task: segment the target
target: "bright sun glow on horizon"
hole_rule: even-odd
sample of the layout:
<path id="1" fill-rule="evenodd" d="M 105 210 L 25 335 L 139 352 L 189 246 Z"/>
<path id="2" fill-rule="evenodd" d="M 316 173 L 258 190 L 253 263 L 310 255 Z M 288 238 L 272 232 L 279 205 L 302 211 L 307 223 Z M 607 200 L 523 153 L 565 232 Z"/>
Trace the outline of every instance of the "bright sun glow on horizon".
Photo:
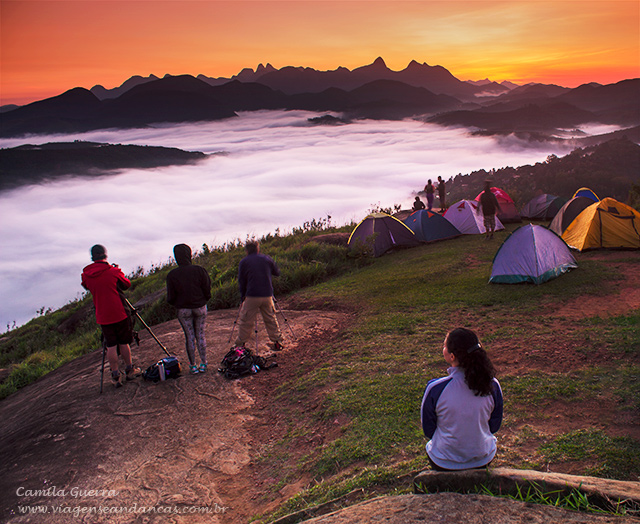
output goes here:
<path id="1" fill-rule="evenodd" d="M 0 39 L 1 49 L 0 104 L 22 104 L 56 95 L 74 87 L 116 87 L 132 76 L 198 74 L 214 77 L 231 77 L 247 66 L 254 69 L 261 63 L 280 68 L 291 65 L 330 71 L 340 66 L 351 69 L 372 63 L 380 55 L 394 71 L 403 70 L 411 60 L 445 67 L 460 80 L 490 79 L 496 81 L 555 83 L 571 88 L 590 81 L 606 84 L 640 76 L 640 2 L 635 0 L 553 1 L 542 0 L 498 1 L 468 0 L 432 1 L 344 1 L 144 0 L 1 0 Z"/>

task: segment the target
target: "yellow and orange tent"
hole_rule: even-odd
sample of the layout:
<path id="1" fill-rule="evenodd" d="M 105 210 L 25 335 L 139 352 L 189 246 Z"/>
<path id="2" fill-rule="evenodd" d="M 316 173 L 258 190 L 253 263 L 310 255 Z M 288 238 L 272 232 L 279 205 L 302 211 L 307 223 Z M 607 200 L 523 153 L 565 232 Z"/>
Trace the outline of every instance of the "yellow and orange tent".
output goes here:
<path id="1" fill-rule="evenodd" d="M 580 251 L 605 248 L 614 249 L 640 249 L 640 213 L 631 207 L 612 198 L 605 198 L 584 209 L 569 225 L 562 235 L 562 239 L 572 248 Z"/>

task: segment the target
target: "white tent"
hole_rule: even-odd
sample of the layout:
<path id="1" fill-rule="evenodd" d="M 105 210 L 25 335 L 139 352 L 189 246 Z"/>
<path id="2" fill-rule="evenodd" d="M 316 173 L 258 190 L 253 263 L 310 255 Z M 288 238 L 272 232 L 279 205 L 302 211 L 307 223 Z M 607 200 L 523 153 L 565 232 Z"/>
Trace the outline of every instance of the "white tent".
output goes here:
<path id="1" fill-rule="evenodd" d="M 463 234 L 484 234 L 486 231 L 482 214 L 478 214 L 478 202 L 470 200 L 462 200 L 450 206 L 447 210 L 444 216 L 450 222 Z M 505 229 L 503 225 L 496 216 L 495 229 L 496 231 Z"/>

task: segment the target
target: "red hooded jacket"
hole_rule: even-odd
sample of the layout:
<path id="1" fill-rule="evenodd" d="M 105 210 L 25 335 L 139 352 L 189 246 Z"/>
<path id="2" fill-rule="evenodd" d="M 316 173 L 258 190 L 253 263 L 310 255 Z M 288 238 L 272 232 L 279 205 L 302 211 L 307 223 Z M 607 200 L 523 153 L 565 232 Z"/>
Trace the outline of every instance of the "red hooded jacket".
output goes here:
<path id="1" fill-rule="evenodd" d="M 106 325 L 116 323 L 122 321 L 128 316 L 119 293 L 119 289 L 124 290 L 130 287 L 131 283 L 117 266 L 112 265 L 105 261 L 97 261 L 85 267 L 82 274 L 82 283 L 83 287 L 91 292 L 96 312 L 96 320 L 99 325 Z"/>

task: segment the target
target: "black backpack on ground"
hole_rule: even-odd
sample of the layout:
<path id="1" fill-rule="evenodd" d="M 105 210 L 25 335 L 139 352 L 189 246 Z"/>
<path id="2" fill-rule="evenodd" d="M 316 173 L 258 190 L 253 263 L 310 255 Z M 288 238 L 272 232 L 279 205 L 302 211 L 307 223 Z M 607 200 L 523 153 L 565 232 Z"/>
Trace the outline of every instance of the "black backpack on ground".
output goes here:
<path id="1" fill-rule="evenodd" d="M 243 346 L 238 346 L 230 349 L 222 360 L 218 371 L 224 374 L 226 378 L 233 379 L 238 378 L 243 375 L 254 374 L 263 369 L 269 369 L 278 365 L 274 362 L 268 363 L 266 358 L 254 355 L 250 349 Z"/>
<path id="2" fill-rule="evenodd" d="M 170 378 L 177 378 L 180 374 L 181 370 L 179 360 L 174 356 L 170 356 L 162 359 L 148 367 L 143 374 L 143 378 L 154 382 L 163 381 Z"/>

